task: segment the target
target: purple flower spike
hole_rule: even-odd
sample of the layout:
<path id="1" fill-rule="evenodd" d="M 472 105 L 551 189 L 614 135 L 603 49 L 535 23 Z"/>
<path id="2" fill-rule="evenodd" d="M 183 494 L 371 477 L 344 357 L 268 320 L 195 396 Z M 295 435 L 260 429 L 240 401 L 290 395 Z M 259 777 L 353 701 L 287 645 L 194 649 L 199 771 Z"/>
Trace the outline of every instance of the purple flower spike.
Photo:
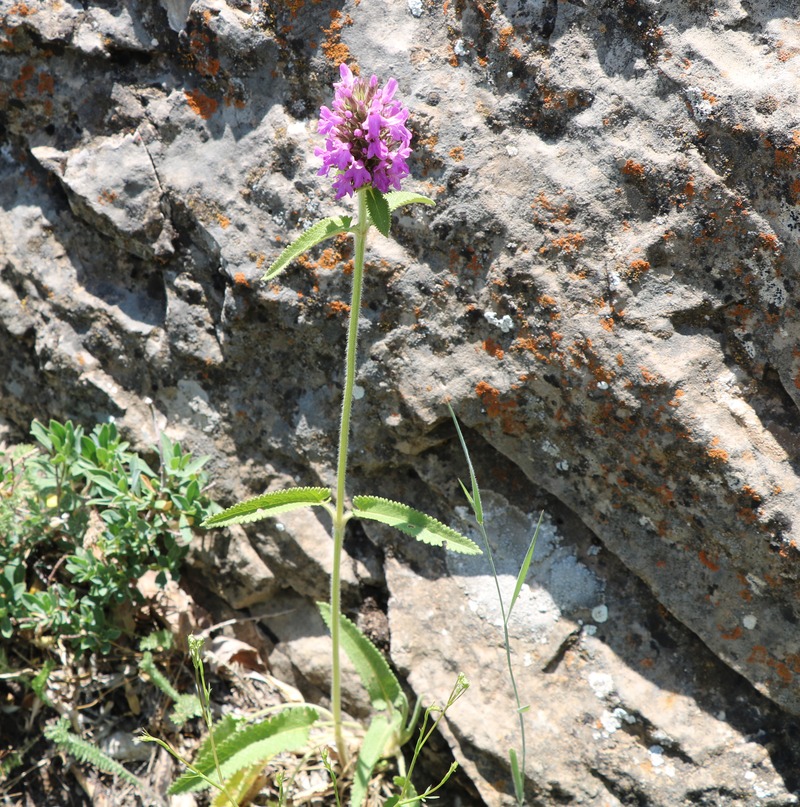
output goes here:
<path id="1" fill-rule="evenodd" d="M 391 77 L 384 87 L 379 86 L 377 77 L 373 75 L 368 81 L 354 75 L 346 64 L 341 64 L 340 69 L 341 80 L 334 84 L 335 93 L 332 108 L 321 106 L 318 131 L 325 136 L 324 148 L 316 148 L 314 153 L 324 161 L 318 175 L 325 176 L 332 170 L 336 172 L 333 184 L 337 200 L 369 184 L 385 194 L 391 187 L 399 191 L 401 180 L 410 173 L 406 161 L 411 153 L 410 145 L 411 133 L 405 125 L 409 112 L 394 96 L 398 82 Z"/>

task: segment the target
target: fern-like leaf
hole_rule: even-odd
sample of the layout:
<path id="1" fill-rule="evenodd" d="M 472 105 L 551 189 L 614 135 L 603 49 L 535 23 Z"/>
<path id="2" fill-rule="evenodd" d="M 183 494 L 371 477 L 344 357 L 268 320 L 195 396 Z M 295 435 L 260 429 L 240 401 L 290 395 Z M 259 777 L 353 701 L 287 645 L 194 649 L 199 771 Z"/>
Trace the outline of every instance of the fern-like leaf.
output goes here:
<path id="1" fill-rule="evenodd" d="M 344 615 L 340 615 L 340 638 L 342 647 L 354 666 L 366 689 L 373 708 L 379 711 L 398 711 L 402 720 L 406 719 L 408 712 L 408 701 L 397 679 L 384 657 L 369 639 L 359 630 L 357 626 Z M 317 605 L 326 624 L 330 629 L 332 616 L 330 604 L 318 602 Z"/>
<path id="2" fill-rule="evenodd" d="M 301 749 L 307 744 L 311 727 L 318 717 L 317 711 L 309 707 L 288 708 L 274 717 L 231 731 L 221 738 L 214 734 L 221 775 L 226 780 L 238 771 L 259 763 L 265 763 L 272 757 L 279 753 Z M 168 789 L 171 795 L 197 790 L 207 786 L 207 782 L 191 771 L 187 771 Z M 211 778 L 215 778 L 215 765 L 209 742 L 205 743 L 192 767 Z"/>
<path id="3" fill-rule="evenodd" d="M 471 540 L 434 518 L 403 504 L 378 497 L 366 496 L 355 496 L 353 500 L 353 514 L 357 517 L 377 521 L 393 527 L 425 543 L 438 546 L 444 545 L 452 551 L 467 554 L 481 554 L 480 548 Z"/>
<path id="4" fill-rule="evenodd" d="M 349 232 L 352 218 L 348 216 L 338 216 L 323 219 L 310 227 L 297 239 L 283 250 L 279 256 L 271 265 L 261 280 L 267 281 L 276 277 L 294 260 L 315 245 L 342 233 Z"/>
<path id="5" fill-rule="evenodd" d="M 69 719 L 62 717 L 58 722 L 46 727 L 43 732 L 45 737 L 67 752 L 79 761 L 90 764 L 102 771 L 120 777 L 140 789 L 144 786 L 140 780 L 117 761 L 112 758 L 95 745 L 72 733 L 69 729 Z"/>
<path id="6" fill-rule="evenodd" d="M 228 526 L 234 524 L 255 522 L 288 511 L 308 506 L 323 505 L 331 499 L 331 492 L 328 488 L 314 487 L 299 487 L 267 493 L 237 504 L 204 520 L 201 525 L 204 528 Z"/>

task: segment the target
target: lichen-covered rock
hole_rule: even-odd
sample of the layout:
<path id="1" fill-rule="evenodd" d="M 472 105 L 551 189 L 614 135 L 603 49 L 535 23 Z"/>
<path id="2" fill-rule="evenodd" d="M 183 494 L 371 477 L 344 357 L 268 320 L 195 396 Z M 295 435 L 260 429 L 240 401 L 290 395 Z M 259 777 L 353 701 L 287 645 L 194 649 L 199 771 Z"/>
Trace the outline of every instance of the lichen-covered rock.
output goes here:
<path id="1" fill-rule="evenodd" d="M 132 441 L 148 445 L 162 428 L 211 458 L 219 496 L 226 504 L 289 478 L 300 484 L 331 484 L 335 459 L 350 246 L 331 241 L 265 287 L 258 279 L 285 243 L 322 215 L 353 212 L 315 172 L 316 118 L 341 60 L 398 81 L 414 132 L 411 187 L 435 198 L 438 206 L 396 214 L 391 241 L 375 235 L 369 245 L 349 487 L 417 504 L 455 522 L 464 471 L 445 404 L 449 400 L 465 427 L 505 536 L 545 505 L 560 537 L 534 566 L 513 636 L 537 745 L 527 770 L 530 795 L 544 803 L 793 803 L 800 751 L 790 729 L 800 714 L 798 615 L 800 328 L 797 311 L 800 213 L 800 32 L 790 0 L 584 0 L 371 3 L 133 0 L 86 7 L 32 0 L 3 9 L 0 101 L 0 411 L 10 435 L 21 437 L 33 416 L 115 417 Z M 388 602 L 393 655 L 415 689 L 444 697 L 442 671 L 473 669 L 472 706 L 451 719 L 449 738 L 489 804 L 501 803 L 506 749 L 516 741 L 503 687 L 503 655 L 485 573 L 450 562 L 379 530 L 353 531 L 347 602 L 357 610 L 360 589 Z M 268 598 L 320 596 L 326 571 L 316 523 L 286 525 L 286 543 L 274 524 L 248 531 L 255 550 L 234 555 L 211 587 L 229 579 L 234 604 L 263 607 Z M 525 547 L 506 545 L 507 576 Z M 248 568 L 263 582 L 264 598 L 241 577 Z M 432 644 L 428 629 L 453 630 L 464 631 Z"/>

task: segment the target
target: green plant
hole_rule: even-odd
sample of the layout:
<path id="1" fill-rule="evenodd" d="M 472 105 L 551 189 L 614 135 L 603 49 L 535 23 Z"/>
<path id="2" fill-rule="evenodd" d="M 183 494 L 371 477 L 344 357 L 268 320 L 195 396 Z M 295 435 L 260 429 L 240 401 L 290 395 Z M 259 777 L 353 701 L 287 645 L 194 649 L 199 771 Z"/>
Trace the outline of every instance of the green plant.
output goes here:
<path id="1" fill-rule="evenodd" d="M 301 749 L 307 746 L 311 728 L 318 718 L 317 710 L 308 706 L 291 707 L 283 709 L 275 716 L 263 718 L 236 718 L 228 714 L 215 724 L 212 717 L 210 702 L 211 691 L 206 681 L 202 655 L 203 640 L 197 637 L 189 636 L 189 650 L 194 668 L 200 711 L 206 724 L 207 734 L 192 763 L 185 759 L 168 743 L 145 732 L 141 734 L 142 741 L 158 743 L 184 765 L 188 770 L 172 784 L 168 793 L 175 795 L 210 787 L 218 790 L 223 800 L 215 803 L 226 803 L 237 807 L 240 798 L 268 761 L 279 753 Z"/>
<path id="2" fill-rule="evenodd" d="M 341 564 L 346 524 L 352 517 L 384 523 L 424 542 L 464 553 L 480 553 L 480 548 L 470 539 L 412 507 L 375 496 L 355 496 L 348 508 L 346 485 L 348 453 L 367 234 L 373 226 L 384 236 L 389 237 L 392 211 L 411 204 L 434 205 L 433 201 L 423 195 L 400 191 L 400 180 L 409 173 L 405 160 L 409 155 L 411 134 L 404 124 L 409 112 L 393 97 L 398 83 L 392 78 L 382 88 L 374 75 L 369 81 L 355 77 L 346 65 L 340 65 L 341 81 L 335 85 L 333 111 L 322 106 L 318 130 L 326 136 L 325 147 L 315 151 L 323 160 L 322 173 L 335 172 L 333 184 L 337 200 L 348 194 L 357 198 L 357 221 L 348 216 L 329 217 L 317 222 L 279 255 L 262 279 L 271 281 L 307 250 L 336 235 L 352 234 L 354 242 L 352 284 L 345 354 L 345 378 L 341 412 L 335 491 L 309 487 L 271 492 L 239 504 L 204 521 L 203 527 L 219 527 L 270 517 L 297 507 L 322 506 L 331 515 L 333 539 L 330 612 L 323 610 L 332 638 L 331 699 L 334 735 L 340 763 L 346 767 L 350 752 L 344 736 L 341 695 L 341 649 L 358 652 L 370 642 L 363 636 L 356 642 L 346 640 L 353 633 L 341 613 Z M 403 733 L 397 716 L 404 710 L 389 702 L 388 716 L 381 710 L 375 715 L 362 743 L 352 804 L 358 805 L 365 774 Z"/>
<path id="3" fill-rule="evenodd" d="M 525 802 L 524 789 L 524 775 L 526 760 L 526 737 L 524 716 L 529 707 L 521 703 L 512 661 L 512 654 L 508 627 L 512 612 L 521 591 L 531 564 L 543 515 L 541 514 L 524 559 L 517 576 L 513 593 L 507 607 L 503 598 L 491 547 L 485 527 L 480 491 L 469 452 L 457 419 L 448 403 L 448 408 L 456 429 L 467 464 L 470 478 L 470 490 L 459 480 L 462 489 L 472 509 L 485 549 L 490 568 L 496 587 L 503 625 L 505 654 L 508 672 L 516 704 L 520 730 L 521 744 L 520 754 L 513 748 L 509 750 L 509 760 L 517 803 L 522 806 Z"/>
<path id="4" fill-rule="evenodd" d="M 147 676 L 155 686 L 175 703 L 169 717 L 176 727 L 181 727 L 190 719 L 201 716 L 203 712 L 201 702 L 198 696 L 194 694 L 182 694 L 178 692 L 155 663 L 151 650 L 145 650 L 139 663 L 139 670 Z"/>
<path id="5" fill-rule="evenodd" d="M 187 553 L 193 527 L 218 510 L 203 492 L 207 479 L 201 469 L 206 459 L 194 459 L 164 435 L 161 440 L 159 468 L 156 472 L 122 440 L 113 422 L 98 425 L 87 435 L 81 426 L 51 420 L 47 426 L 35 420 L 30 429 L 39 445 L 19 447 L 0 455 L 0 639 L 20 638 L 44 648 L 62 642 L 76 652 L 91 651 L 107 652 L 121 633 L 119 613 L 143 600 L 135 584 L 148 569 L 156 572 L 161 583 L 180 576 L 180 564 Z"/>
<path id="6" fill-rule="evenodd" d="M 97 746 L 70 731 L 70 724 L 68 718 L 62 717 L 55 722 L 44 728 L 45 737 L 78 760 L 93 765 L 102 771 L 116 776 L 123 779 L 141 790 L 147 790 L 142 782 L 122 765 L 103 751 Z"/>

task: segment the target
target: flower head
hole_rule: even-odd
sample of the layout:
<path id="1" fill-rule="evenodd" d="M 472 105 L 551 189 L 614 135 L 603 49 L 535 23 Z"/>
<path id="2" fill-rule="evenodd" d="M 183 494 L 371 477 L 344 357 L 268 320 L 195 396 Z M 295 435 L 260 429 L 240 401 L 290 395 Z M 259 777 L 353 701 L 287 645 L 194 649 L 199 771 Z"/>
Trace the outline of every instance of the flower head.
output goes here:
<path id="1" fill-rule="evenodd" d="M 406 160 L 411 154 L 410 144 L 411 134 L 405 125 L 409 112 L 394 96 L 398 83 L 393 77 L 381 88 L 375 75 L 367 81 L 354 75 L 344 63 L 340 67 L 341 80 L 334 85 L 335 92 L 332 108 L 321 106 L 318 131 L 325 136 L 324 148 L 316 148 L 314 153 L 324 161 L 318 175 L 325 176 L 333 169 L 337 172 L 333 182 L 337 200 L 368 184 L 382 192 L 387 192 L 390 188 L 401 189 L 400 181 L 410 173 Z"/>

